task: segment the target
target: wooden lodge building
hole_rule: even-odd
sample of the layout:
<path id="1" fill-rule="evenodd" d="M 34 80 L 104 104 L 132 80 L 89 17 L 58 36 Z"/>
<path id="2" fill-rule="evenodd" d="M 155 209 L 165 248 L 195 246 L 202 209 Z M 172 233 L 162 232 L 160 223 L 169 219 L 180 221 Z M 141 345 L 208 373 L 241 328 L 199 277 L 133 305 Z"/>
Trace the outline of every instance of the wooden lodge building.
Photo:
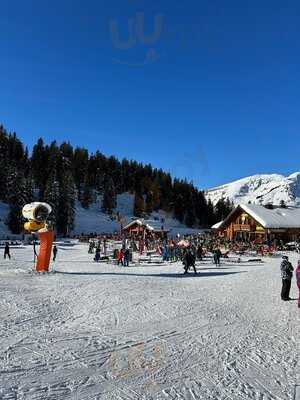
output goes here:
<path id="1" fill-rule="evenodd" d="M 240 204 L 231 212 L 225 220 L 213 226 L 212 229 L 216 230 L 220 235 L 231 240 L 237 240 L 261 243 L 267 240 L 272 240 L 276 239 L 285 242 L 294 241 L 300 238 L 300 207 L 292 207 L 266 206 L 251 204 Z"/>
<path id="2" fill-rule="evenodd" d="M 139 219 L 135 219 L 125 226 L 122 230 L 122 232 L 129 236 L 133 236 L 139 238 L 145 238 L 149 237 L 154 238 L 164 238 L 167 236 L 168 230 L 164 229 L 164 227 L 162 223 L 158 221 L 154 221 Z"/>

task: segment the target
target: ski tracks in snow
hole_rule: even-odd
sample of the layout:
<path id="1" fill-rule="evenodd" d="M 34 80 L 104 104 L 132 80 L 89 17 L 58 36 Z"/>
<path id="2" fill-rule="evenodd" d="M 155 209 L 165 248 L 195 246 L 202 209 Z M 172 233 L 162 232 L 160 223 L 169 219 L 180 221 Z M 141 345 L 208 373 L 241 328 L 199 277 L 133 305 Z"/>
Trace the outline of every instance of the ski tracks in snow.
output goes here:
<path id="1" fill-rule="evenodd" d="M 261 268 L 237 266 L 226 269 L 234 275 L 215 275 L 209 276 L 183 277 L 176 275 L 183 270 L 179 264 L 159 269 L 148 267 L 122 270 L 112 266 L 101 266 L 107 275 L 69 275 L 57 274 L 42 276 L 24 274 L 1 276 L 0 324 L 0 399 L 33 400 L 54 399 L 146 400 L 211 399 L 230 400 L 292 400 L 297 362 L 297 319 L 292 317 L 297 311 L 293 304 L 284 304 L 277 300 L 275 290 L 279 290 L 280 279 L 276 272 L 277 264 L 271 262 Z M 60 268 L 68 270 L 71 264 L 61 262 Z M 87 269 L 86 264 L 75 268 Z M 209 266 L 205 265 L 205 272 L 209 271 Z"/>

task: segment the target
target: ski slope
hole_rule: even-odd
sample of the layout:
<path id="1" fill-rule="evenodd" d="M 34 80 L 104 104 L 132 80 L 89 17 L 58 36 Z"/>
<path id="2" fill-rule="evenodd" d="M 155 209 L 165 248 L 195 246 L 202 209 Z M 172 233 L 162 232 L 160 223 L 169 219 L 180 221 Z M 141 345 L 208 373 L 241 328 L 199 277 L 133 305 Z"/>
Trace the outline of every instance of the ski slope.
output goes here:
<path id="1" fill-rule="evenodd" d="M 159 266 L 138 266 L 126 268 L 93 263 L 85 245 L 78 244 L 73 247 L 59 247 L 58 259 L 54 267 L 58 273 L 38 276 L 30 272 L 32 265 L 32 248 L 13 249 L 13 259 L 9 261 L 0 260 L 0 399 L 43 400 L 91 399 L 112 400 L 173 400 L 177 399 L 232 400 L 250 399 L 265 400 L 292 400 L 297 381 L 299 332 L 299 312 L 296 301 L 282 302 L 280 296 L 279 258 L 267 259 L 263 264 L 242 262 L 238 264 L 231 258 L 216 269 L 209 260 L 197 265 L 199 275 L 183 276 L 181 263 Z M 291 297 L 296 298 L 296 284 L 292 283 Z"/>

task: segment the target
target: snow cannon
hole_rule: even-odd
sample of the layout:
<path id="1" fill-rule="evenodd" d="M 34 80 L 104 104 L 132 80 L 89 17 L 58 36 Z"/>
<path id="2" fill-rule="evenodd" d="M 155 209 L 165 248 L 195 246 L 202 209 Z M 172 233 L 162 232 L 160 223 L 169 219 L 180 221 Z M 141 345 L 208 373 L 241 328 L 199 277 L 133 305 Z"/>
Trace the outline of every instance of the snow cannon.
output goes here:
<path id="1" fill-rule="evenodd" d="M 37 257 L 37 262 L 35 267 L 37 272 L 48 272 L 49 268 L 51 254 L 54 234 L 52 230 L 47 223 L 47 220 L 52 210 L 51 206 L 49 204 L 41 202 L 34 202 L 25 205 L 22 210 L 22 214 L 24 218 L 28 220 L 24 225 L 24 229 L 32 233 L 37 233 L 40 241 L 40 248 L 39 253 Z"/>

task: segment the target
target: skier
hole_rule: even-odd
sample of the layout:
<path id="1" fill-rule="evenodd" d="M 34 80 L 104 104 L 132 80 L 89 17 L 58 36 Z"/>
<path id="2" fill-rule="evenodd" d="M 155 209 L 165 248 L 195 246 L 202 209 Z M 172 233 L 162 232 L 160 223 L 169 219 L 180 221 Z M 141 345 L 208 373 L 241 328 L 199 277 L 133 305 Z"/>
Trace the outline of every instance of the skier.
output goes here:
<path id="1" fill-rule="evenodd" d="M 94 247 L 94 243 L 92 240 L 89 244 L 89 248 L 88 253 L 91 254 L 93 253 Z"/>
<path id="2" fill-rule="evenodd" d="M 298 304 L 298 308 L 300 308 L 300 260 L 298 260 L 298 265 L 296 271 L 296 278 L 297 284 L 299 291 Z"/>
<path id="3" fill-rule="evenodd" d="M 128 248 L 127 247 L 124 253 L 124 266 L 130 267 L 129 266 L 129 264 L 130 252 Z"/>
<path id="4" fill-rule="evenodd" d="M 293 267 L 289 260 L 287 256 L 282 256 L 282 261 L 280 266 L 281 272 L 282 282 L 281 299 L 284 301 L 292 300 L 289 296 L 291 286 L 291 282 L 293 275 Z"/>
<path id="5" fill-rule="evenodd" d="M 94 261 L 99 262 L 100 260 L 100 248 L 98 247 L 97 246 L 95 254 Z"/>
<path id="6" fill-rule="evenodd" d="M 221 252 L 219 248 L 215 248 L 213 252 L 213 257 L 215 265 L 218 266 L 220 265 Z"/>
<path id="7" fill-rule="evenodd" d="M 9 259 L 11 259 L 10 250 L 9 243 L 7 242 L 5 243 L 4 254 L 4 259 L 6 259 L 7 255 Z"/>
<path id="8" fill-rule="evenodd" d="M 197 273 L 195 265 L 195 260 L 196 262 L 195 256 L 191 249 L 187 249 L 186 254 L 185 253 L 183 264 L 184 262 L 184 274 L 187 274 L 190 267 L 192 266 L 194 270 L 195 276 Z"/>
<path id="9" fill-rule="evenodd" d="M 57 260 L 56 259 L 57 254 L 58 250 L 56 245 L 54 245 L 53 250 L 53 261 Z"/>

